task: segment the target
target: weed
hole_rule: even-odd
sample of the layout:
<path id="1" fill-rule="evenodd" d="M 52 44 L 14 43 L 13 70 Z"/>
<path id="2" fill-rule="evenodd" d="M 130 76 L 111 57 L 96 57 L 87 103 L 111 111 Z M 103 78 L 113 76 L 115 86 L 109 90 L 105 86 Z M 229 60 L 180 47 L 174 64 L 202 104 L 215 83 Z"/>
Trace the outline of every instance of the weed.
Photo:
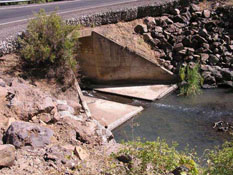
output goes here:
<path id="1" fill-rule="evenodd" d="M 187 96 L 191 95 L 195 95 L 199 93 L 200 93 L 201 86 L 203 83 L 203 79 L 200 74 L 199 71 L 199 65 L 198 63 L 191 67 L 192 66 L 188 66 L 182 67 L 180 69 L 179 74 L 181 81 L 179 88 L 180 90 L 180 95 L 185 95 Z"/>
<path id="2" fill-rule="evenodd" d="M 205 174 L 216 175 L 232 175 L 233 173 L 233 142 L 226 142 L 222 147 L 222 149 L 216 148 L 215 150 L 211 150 L 207 155 L 208 161 L 207 159 L 208 166 L 205 171 Z"/>

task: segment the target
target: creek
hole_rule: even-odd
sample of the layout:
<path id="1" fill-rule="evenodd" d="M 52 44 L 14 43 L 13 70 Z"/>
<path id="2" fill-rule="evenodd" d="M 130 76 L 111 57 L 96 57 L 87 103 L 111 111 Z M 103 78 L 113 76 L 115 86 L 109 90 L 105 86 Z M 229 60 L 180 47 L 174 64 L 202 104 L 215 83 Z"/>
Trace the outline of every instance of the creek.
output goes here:
<path id="1" fill-rule="evenodd" d="M 233 139 L 233 136 L 225 132 L 220 132 L 213 128 L 213 123 L 222 120 L 225 122 L 233 122 L 233 94 L 232 89 L 212 89 L 208 90 L 203 90 L 201 94 L 193 97 L 177 97 L 176 92 L 160 100 L 151 103 L 137 100 L 129 102 L 134 105 L 142 105 L 145 109 L 144 111 L 129 121 L 113 131 L 115 138 L 117 142 L 124 141 L 134 140 L 138 138 L 153 141 L 159 137 L 166 140 L 170 144 L 173 142 L 179 143 L 178 150 L 184 150 L 187 146 L 191 149 L 195 149 L 200 157 L 206 149 L 211 149 L 225 142 L 225 141 Z"/>

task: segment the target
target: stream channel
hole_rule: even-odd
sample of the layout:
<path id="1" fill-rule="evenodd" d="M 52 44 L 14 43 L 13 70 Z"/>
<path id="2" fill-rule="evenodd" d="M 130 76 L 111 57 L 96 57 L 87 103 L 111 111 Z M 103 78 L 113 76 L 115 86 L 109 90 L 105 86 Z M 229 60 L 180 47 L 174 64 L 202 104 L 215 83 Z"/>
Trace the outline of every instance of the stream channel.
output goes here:
<path id="1" fill-rule="evenodd" d="M 113 98 L 108 95 L 101 94 L 103 98 L 133 105 L 140 105 L 145 108 L 141 113 L 132 119 L 113 131 L 113 133 L 117 142 L 134 140 L 137 138 L 153 141 L 159 137 L 166 140 L 170 144 L 174 141 L 180 145 L 176 148 L 179 150 L 184 150 L 188 145 L 189 149 L 194 149 L 200 157 L 206 149 L 211 149 L 225 142 L 225 141 L 233 139 L 233 136 L 228 133 L 220 132 L 213 128 L 213 123 L 222 120 L 226 122 L 233 122 L 233 94 L 232 89 L 210 89 L 208 90 L 203 90 L 201 94 L 193 97 L 185 97 L 179 96 L 175 93 L 169 95 L 160 100 L 153 102 L 148 102 L 137 100 L 127 100 L 121 97 L 115 97 Z"/>

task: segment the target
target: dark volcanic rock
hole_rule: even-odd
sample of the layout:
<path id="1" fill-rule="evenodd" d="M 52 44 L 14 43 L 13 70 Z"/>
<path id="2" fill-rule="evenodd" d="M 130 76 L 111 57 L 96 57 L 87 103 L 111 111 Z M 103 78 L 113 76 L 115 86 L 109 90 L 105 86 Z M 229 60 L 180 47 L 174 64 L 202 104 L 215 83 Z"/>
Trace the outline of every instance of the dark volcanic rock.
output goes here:
<path id="1" fill-rule="evenodd" d="M 7 130 L 4 136 L 4 141 L 5 143 L 14 145 L 17 149 L 18 148 L 25 146 L 30 146 L 34 148 L 43 147 L 50 144 L 51 137 L 53 136 L 53 132 L 51 129 L 47 128 L 31 123 L 20 121 L 15 121 L 17 122 L 13 122 Z"/>
<path id="2" fill-rule="evenodd" d="M 139 34 L 142 34 L 148 32 L 147 26 L 143 24 L 139 24 L 141 25 L 137 25 L 134 29 L 135 32 Z"/>

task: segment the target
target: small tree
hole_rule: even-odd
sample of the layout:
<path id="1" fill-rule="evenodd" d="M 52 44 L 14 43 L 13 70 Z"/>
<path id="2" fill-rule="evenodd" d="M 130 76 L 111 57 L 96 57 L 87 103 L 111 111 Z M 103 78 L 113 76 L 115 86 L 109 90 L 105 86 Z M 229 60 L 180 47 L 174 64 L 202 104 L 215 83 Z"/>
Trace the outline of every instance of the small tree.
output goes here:
<path id="1" fill-rule="evenodd" d="M 63 22 L 62 18 L 54 12 L 47 16 L 44 10 L 40 10 L 40 12 L 34 16 L 36 17 L 30 21 L 27 28 L 27 32 L 23 38 L 19 39 L 20 47 L 21 45 L 20 53 L 22 57 L 28 62 L 32 64 L 40 65 L 59 66 L 68 66 L 73 69 L 75 69 L 77 63 L 74 57 L 75 56 L 75 52 L 78 47 L 78 33 L 77 26 L 73 26 L 67 25 Z"/>
<path id="2" fill-rule="evenodd" d="M 203 83 L 203 79 L 199 72 L 199 64 L 196 64 L 192 67 L 188 66 L 182 67 L 180 68 L 179 75 L 181 80 L 180 89 L 180 95 L 187 95 L 187 96 L 191 95 L 195 95 L 199 93 L 200 93 L 201 86 Z"/>

